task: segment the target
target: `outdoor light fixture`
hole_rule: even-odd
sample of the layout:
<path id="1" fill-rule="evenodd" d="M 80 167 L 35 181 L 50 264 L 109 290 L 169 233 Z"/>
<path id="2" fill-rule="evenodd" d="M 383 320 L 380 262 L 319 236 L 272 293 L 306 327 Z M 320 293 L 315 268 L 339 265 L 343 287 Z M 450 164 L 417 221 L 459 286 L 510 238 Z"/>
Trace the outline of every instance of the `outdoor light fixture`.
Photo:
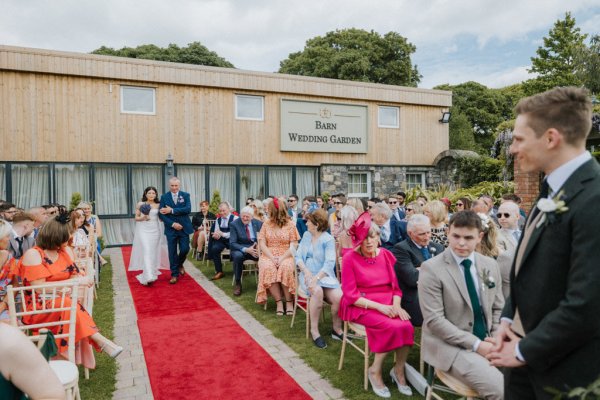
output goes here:
<path id="1" fill-rule="evenodd" d="M 441 123 L 449 123 L 451 115 L 452 114 L 448 111 L 444 112 L 442 112 L 442 118 L 438 121 Z"/>
<path id="2" fill-rule="evenodd" d="M 166 159 L 166 169 L 167 175 L 171 176 L 172 175 L 174 174 L 174 160 L 171 154 L 172 153 L 169 153 Z"/>

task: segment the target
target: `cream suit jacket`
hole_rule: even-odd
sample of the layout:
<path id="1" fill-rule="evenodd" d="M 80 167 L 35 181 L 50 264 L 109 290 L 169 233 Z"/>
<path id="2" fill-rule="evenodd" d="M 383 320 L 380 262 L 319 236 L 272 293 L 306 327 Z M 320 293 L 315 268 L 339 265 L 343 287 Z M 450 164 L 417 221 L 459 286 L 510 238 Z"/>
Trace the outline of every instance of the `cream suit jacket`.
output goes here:
<path id="1" fill-rule="evenodd" d="M 421 308 L 424 320 L 422 334 L 422 350 L 424 361 L 446 372 L 450 369 L 460 350 L 472 351 L 474 345 L 478 339 L 472 332 L 474 321 L 471 303 L 464 276 L 451 253 L 450 249 L 446 249 L 443 253 L 423 263 L 421 267 L 418 289 Z M 486 325 L 489 335 L 493 335 L 498 326 L 500 316 L 504 303 L 502 291 L 502 281 L 496 261 L 491 258 L 475 253 L 475 265 L 479 278 L 480 302 L 485 314 Z M 490 288 L 483 281 L 482 277 L 489 272 L 494 281 L 494 287 Z"/>
<path id="2" fill-rule="evenodd" d="M 497 241 L 496 239 L 497 245 L 501 253 L 507 251 L 515 252 L 518 243 L 514 237 L 509 231 L 502 228 L 498 230 Z"/>

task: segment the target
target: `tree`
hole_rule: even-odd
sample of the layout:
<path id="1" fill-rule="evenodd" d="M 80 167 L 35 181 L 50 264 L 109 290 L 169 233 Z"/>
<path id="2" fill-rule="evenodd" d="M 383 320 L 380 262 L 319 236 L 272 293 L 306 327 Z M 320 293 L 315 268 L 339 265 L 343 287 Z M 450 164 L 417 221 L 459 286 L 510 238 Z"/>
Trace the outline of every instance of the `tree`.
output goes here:
<path id="1" fill-rule="evenodd" d="M 451 116 L 449 127 L 450 137 L 449 136 L 450 141 L 449 145 L 450 149 L 471 150 L 475 150 L 476 145 L 473 133 L 473 129 L 466 115 L 465 115 L 459 111 L 454 111 Z"/>
<path id="2" fill-rule="evenodd" d="M 582 81 L 584 86 L 594 94 L 600 94 L 600 35 L 593 35 L 590 39 L 590 43 L 589 47 L 584 46 L 579 52 L 576 57 L 578 64 L 578 68 L 575 75 Z"/>
<path id="3" fill-rule="evenodd" d="M 219 206 L 221 202 L 220 190 L 214 190 L 212 196 L 212 198 L 209 204 L 209 211 L 216 215 L 219 213 Z"/>
<path id="4" fill-rule="evenodd" d="M 116 50 L 112 48 L 103 46 L 93 51 L 92 54 L 106 55 L 123 57 L 144 59 L 191 64 L 221 67 L 234 68 L 232 64 L 214 52 L 209 50 L 199 42 L 192 42 L 186 47 L 180 47 L 175 44 L 170 44 L 165 49 L 152 44 L 141 45 L 134 48 L 126 47 Z"/>
<path id="5" fill-rule="evenodd" d="M 577 57 L 585 47 L 584 41 L 588 35 L 580 33 L 580 29 L 575 27 L 576 22 L 569 12 L 566 12 L 564 20 L 557 20 L 547 36 L 543 38 L 543 46 L 538 47 L 536 52 L 537 56 L 531 58 L 532 65 L 528 72 L 537 74 L 537 77 L 524 82 L 524 88 L 527 95 L 531 95 L 545 91 L 558 86 L 581 86 L 583 82 L 576 74 L 578 68 Z"/>
<path id="6" fill-rule="evenodd" d="M 416 66 L 412 64 L 410 55 L 416 51 L 416 46 L 408 42 L 406 38 L 395 32 L 389 32 L 382 36 L 373 30 L 369 32 L 361 29 L 353 28 L 329 32 L 324 36 L 320 36 L 307 40 L 305 47 L 302 51 L 291 53 L 288 58 L 280 62 L 280 73 L 376 83 L 416 87 L 421 77 Z"/>

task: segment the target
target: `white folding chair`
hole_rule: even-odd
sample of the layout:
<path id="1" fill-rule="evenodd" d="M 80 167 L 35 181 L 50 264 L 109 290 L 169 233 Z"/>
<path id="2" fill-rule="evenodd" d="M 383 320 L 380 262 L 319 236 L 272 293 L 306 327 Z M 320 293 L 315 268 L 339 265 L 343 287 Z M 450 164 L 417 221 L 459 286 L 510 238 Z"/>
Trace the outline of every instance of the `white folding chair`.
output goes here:
<path id="1" fill-rule="evenodd" d="M 79 372 L 75 362 L 75 339 L 77 302 L 79 285 L 76 279 L 33 286 L 15 287 L 8 285 L 7 290 L 10 324 L 24 331 L 35 331 L 39 334 L 30 335 L 30 339 L 35 342 L 45 339 L 46 335 L 41 335 L 38 330 L 49 329 L 53 331 L 61 332 L 68 327 L 68 333 L 57 333 L 54 338 L 67 340 L 67 360 L 52 360 L 48 363 L 58 377 L 65 390 L 67 400 L 80 400 L 79 388 L 78 386 Z M 18 322 L 25 316 L 49 314 L 68 312 L 69 318 L 64 320 L 52 321 L 28 325 L 23 325 Z M 15 300 L 19 296 L 23 301 L 23 311 L 17 311 Z M 27 297 L 31 299 L 31 305 L 29 308 L 26 301 Z M 42 299 L 41 305 L 37 303 L 37 299 Z"/>

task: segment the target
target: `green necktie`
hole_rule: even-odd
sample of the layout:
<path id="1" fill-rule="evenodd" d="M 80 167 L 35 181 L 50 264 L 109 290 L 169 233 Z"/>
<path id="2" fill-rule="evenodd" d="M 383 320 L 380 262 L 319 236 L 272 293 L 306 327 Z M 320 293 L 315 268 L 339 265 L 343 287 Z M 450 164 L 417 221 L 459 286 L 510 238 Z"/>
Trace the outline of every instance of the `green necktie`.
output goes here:
<path id="1" fill-rule="evenodd" d="M 477 293 L 476 289 L 470 270 L 472 263 L 470 259 L 465 259 L 460 263 L 464 268 L 464 274 L 467 287 L 473 310 L 474 316 L 474 321 L 473 334 L 479 338 L 479 339 L 484 340 L 486 336 L 486 329 L 482 310 Z"/>

